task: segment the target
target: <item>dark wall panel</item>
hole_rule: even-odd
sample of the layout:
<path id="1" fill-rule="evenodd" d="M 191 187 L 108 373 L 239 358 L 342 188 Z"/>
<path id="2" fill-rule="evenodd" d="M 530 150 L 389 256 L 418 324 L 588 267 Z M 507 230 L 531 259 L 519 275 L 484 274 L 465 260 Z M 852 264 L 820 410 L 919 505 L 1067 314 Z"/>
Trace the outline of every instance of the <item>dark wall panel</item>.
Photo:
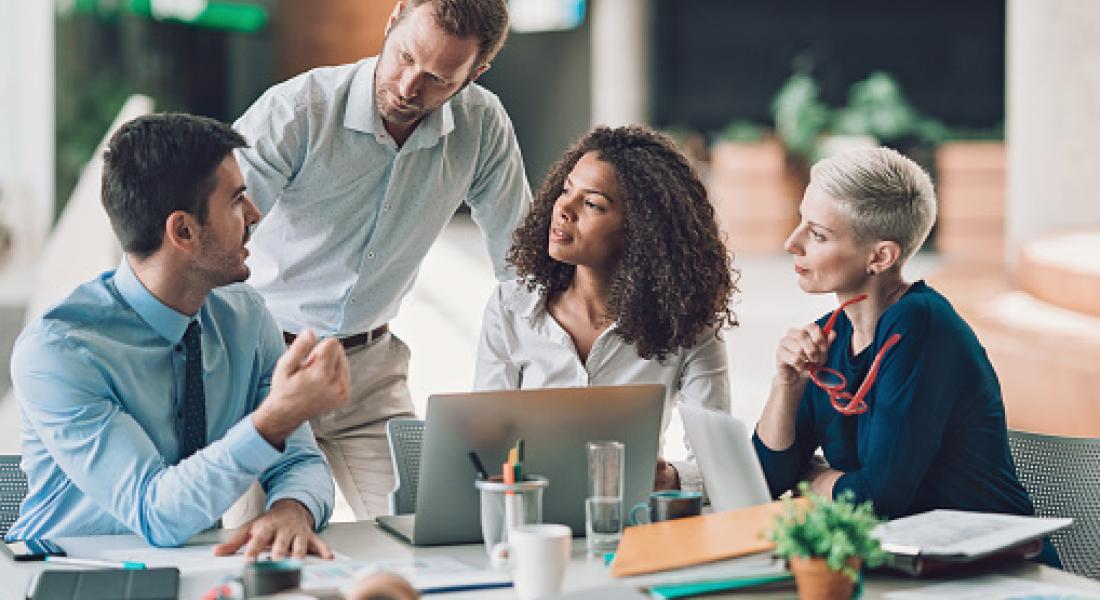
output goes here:
<path id="1" fill-rule="evenodd" d="M 908 3 L 874 0 L 761 2 L 757 0 L 655 0 L 653 117 L 658 125 L 683 124 L 708 132 L 719 129 L 735 117 L 770 124 L 770 102 L 796 62 L 809 67 L 821 85 L 824 98 L 833 107 L 845 104 L 849 85 L 880 69 L 893 73 L 916 108 L 953 126 L 984 128 L 997 125 L 1004 119 L 1005 0 L 941 0 Z"/>

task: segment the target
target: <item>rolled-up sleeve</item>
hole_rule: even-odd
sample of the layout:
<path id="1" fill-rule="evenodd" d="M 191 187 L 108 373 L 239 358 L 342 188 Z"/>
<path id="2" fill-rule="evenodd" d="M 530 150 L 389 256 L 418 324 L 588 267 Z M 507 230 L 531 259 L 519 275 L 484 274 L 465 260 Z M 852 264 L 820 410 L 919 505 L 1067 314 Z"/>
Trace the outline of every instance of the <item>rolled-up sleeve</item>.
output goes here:
<path id="1" fill-rule="evenodd" d="M 234 127 L 249 143 L 251 147 L 236 150 L 235 155 L 243 174 L 250 197 L 264 215 L 268 214 L 281 196 L 289 181 L 293 179 L 301 167 L 308 139 L 307 128 L 304 124 L 307 116 L 306 101 L 293 95 L 283 95 L 284 86 L 277 86 L 264 94 L 234 123 Z"/>
<path id="2" fill-rule="evenodd" d="M 727 414 L 730 412 L 730 386 L 728 356 L 725 341 L 713 331 L 706 331 L 698 344 L 685 352 L 684 367 L 680 380 L 680 390 L 681 402 Z M 689 453 L 684 461 L 671 461 L 678 472 L 682 490 L 703 491 L 702 477 L 689 441 L 685 434 L 684 443 Z"/>
<path id="3" fill-rule="evenodd" d="M 521 369 L 511 358 L 508 344 L 510 323 L 504 318 L 503 297 L 503 288 L 499 284 L 490 296 L 485 307 L 479 341 L 475 371 L 474 390 L 518 389 L 521 384 Z"/>
<path id="4" fill-rule="evenodd" d="M 471 208 L 471 216 L 483 233 L 488 252 L 492 260 L 497 279 L 504 281 L 514 276 L 506 261 L 507 252 L 511 246 L 513 232 L 525 217 L 531 203 L 531 192 L 526 177 L 518 143 L 511 122 L 496 97 L 485 110 L 478 168 L 466 201 Z"/>

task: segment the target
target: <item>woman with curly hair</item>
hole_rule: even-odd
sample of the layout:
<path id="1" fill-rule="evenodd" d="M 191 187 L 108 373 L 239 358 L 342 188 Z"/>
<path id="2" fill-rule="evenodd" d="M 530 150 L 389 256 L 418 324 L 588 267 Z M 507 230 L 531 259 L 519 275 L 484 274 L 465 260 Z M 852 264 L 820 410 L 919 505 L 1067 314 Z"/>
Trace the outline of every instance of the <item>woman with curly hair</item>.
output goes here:
<path id="1" fill-rule="evenodd" d="M 642 126 L 596 128 L 569 149 L 548 175 L 524 224 L 516 231 L 508 259 L 521 279 L 500 285 L 487 303 L 482 328 L 475 379 L 476 390 L 651 383 L 665 384 L 667 392 L 661 432 L 667 427 L 672 406 L 679 400 L 728 413 L 730 392 L 726 348 L 719 329 L 736 324 L 728 303 L 735 289 L 730 257 L 720 237 L 707 192 L 690 165 L 668 138 Z M 674 464 L 659 458 L 654 489 L 699 488 L 701 480 L 692 460 Z"/>

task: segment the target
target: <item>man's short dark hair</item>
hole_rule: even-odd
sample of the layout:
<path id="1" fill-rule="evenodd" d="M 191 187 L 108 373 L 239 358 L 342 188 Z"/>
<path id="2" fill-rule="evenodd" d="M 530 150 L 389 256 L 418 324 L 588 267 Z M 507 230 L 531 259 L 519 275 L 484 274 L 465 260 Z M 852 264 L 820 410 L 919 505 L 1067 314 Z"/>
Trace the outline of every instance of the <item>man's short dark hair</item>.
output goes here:
<path id="1" fill-rule="evenodd" d="M 146 258 L 161 247 L 166 219 L 172 212 L 181 211 L 192 213 L 200 223 L 204 223 L 207 215 L 207 199 L 215 187 L 217 166 L 236 148 L 248 147 L 247 141 L 228 125 L 210 118 L 185 114 L 158 114 L 139 117 L 123 125 L 111 138 L 104 156 L 102 183 L 102 202 L 124 252 Z"/>
<path id="2" fill-rule="evenodd" d="M 509 22 L 506 0 L 409 0 L 404 10 L 399 16 L 399 23 L 410 10 L 424 4 L 430 4 L 434 12 L 436 24 L 447 33 L 460 38 L 476 38 L 479 43 L 479 51 L 474 68 L 490 63 L 505 43 Z"/>

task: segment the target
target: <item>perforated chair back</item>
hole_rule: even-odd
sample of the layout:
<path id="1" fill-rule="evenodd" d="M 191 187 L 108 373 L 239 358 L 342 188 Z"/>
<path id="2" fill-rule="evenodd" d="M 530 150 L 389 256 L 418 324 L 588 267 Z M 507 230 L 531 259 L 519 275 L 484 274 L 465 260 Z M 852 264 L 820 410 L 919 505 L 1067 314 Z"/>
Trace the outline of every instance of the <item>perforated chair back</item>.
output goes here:
<path id="1" fill-rule="evenodd" d="M 394 490 L 388 495 L 390 511 L 396 515 L 414 513 L 416 509 L 416 499 L 423 439 L 424 421 L 418 419 L 396 418 L 388 421 L 386 428 L 391 457 L 393 462 L 395 485 Z"/>
<path id="2" fill-rule="evenodd" d="M 1009 430 L 1009 443 L 1020 480 L 1031 496 L 1038 516 L 1055 517 L 1069 517 L 1075 520 L 1071 526 L 1051 535 L 1051 540 L 1066 571 L 1100 580 L 1100 476 L 1100 439 L 1056 436 Z"/>
<path id="3" fill-rule="evenodd" d="M 4 536 L 18 517 L 20 506 L 28 491 L 28 484 L 24 473 L 20 467 L 20 455 L 0 455 L 0 539 Z"/>

